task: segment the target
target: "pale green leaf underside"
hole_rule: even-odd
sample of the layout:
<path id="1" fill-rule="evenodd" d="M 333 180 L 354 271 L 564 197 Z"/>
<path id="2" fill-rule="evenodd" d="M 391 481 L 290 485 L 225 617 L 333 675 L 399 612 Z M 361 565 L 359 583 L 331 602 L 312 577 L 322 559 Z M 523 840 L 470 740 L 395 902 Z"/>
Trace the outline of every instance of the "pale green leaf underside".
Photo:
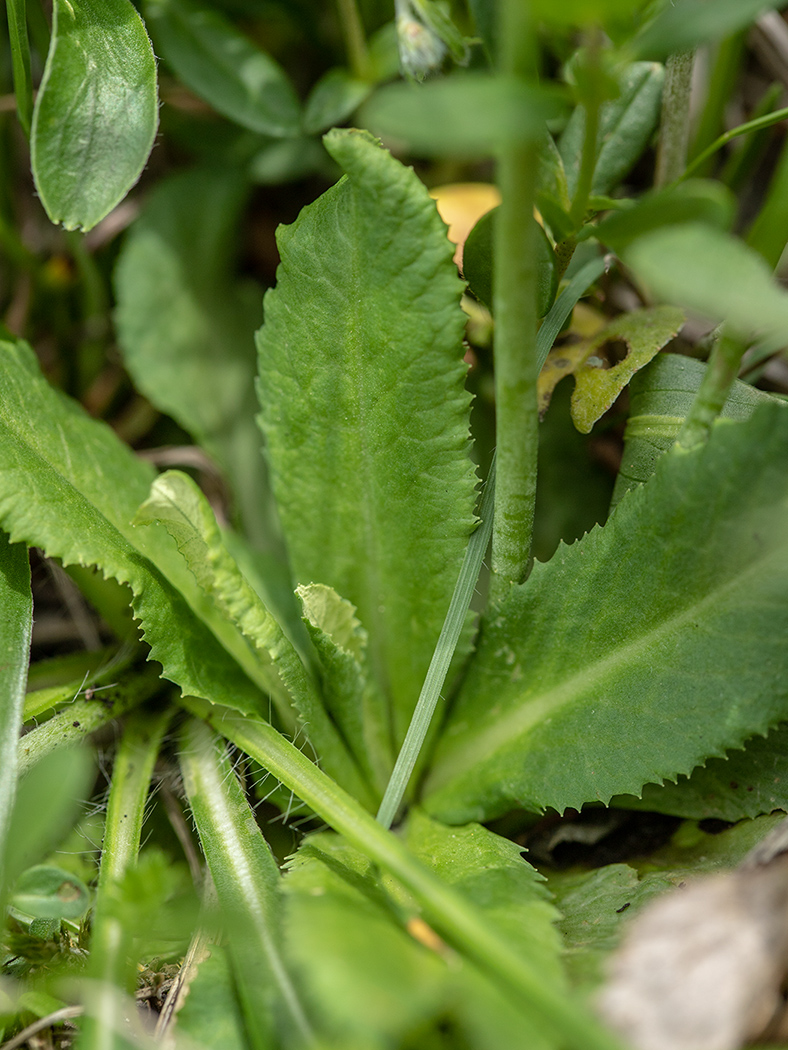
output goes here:
<path id="1" fill-rule="evenodd" d="M 727 321 L 728 329 L 745 339 L 776 336 L 784 339 L 788 330 L 788 294 L 775 282 L 771 269 L 761 256 L 732 235 L 711 227 L 697 223 L 661 229 L 636 240 L 624 252 L 625 261 L 656 296 L 715 321 Z"/>
<path id="2" fill-rule="evenodd" d="M 203 591 L 215 604 L 219 613 L 235 627 L 248 646 L 248 659 L 244 663 L 247 674 L 277 701 L 287 723 L 291 703 L 307 727 L 307 733 L 328 772 L 356 795 L 364 795 L 363 784 L 342 740 L 327 715 L 315 685 L 290 640 L 244 576 L 223 542 L 214 515 L 206 498 L 192 479 L 179 471 L 167 471 L 154 480 L 148 499 L 140 506 L 134 524 L 161 523 L 173 537 L 190 570 Z"/>
<path id="3" fill-rule="evenodd" d="M 25 546 L 10 544 L 4 533 L 0 532 L 0 799 L 0 897 L 2 893 L 4 848 L 16 790 L 18 738 L 22 725 L 32 623 L 32 601 L 28 555 Z"/>
<path id="4" fill-rule="evenodd" d="M 296 593 L 303 607 L 303 620 L 317 656 L 320 667 L 323 697 L 326 707 L 349 743 L 360 765 L 379 792 L 383 791 L 393 763 L 384 700 L 370 676 L 366 653 L 367 635 L 357 618 L 352 604 L 338 595 L 333 589 L 322 584 L 299 585 Z"/>
<path id="5" fill-rule="evenodd" d="M 560 946 L 553 924 L 558 917 L 540 873 L 523 859 L 521 846 L 475 823 L 462 827 L 448 827 L 432 819 L 418 808 L 410 812 L 405 831 L 407 846 L 438 875 L 470 898 L 484 913 L 488 922 L 511 941 L 512 945 L 545 973 L 549 972 L 557 983 L 561 981 Z"/>
<path id="6" fill-rule="evenodd" d="M 403 737 L 445 615 L 473 523 L 474 477 L 468 454 L 468 396 L 464 389 L 462 290 L 445 229 L 422 183 L 363 131 L 335 131 L 326 136 L 326 147 L 349 174 L 278 235 L 281 258 L 277 287 L 265 296 L 265 324 L 259 333 L 261 418 L 278 506 L 297 583 L 325 583 L 354 604 L 369 636 L 370 665 L 393 706 L 395 738 Z"/>
<path id="7" fill-rule="evenodd" d="M 246 196 L 246 184 L 236 172 L 198 169 L 166 179 L 150 196 L 124 242 L 115 273 L 117 333 L 125 364 L 138 388 L 156 407 L 174 417 L 216 461 L 230 482 L 239 515 L 249 538 L 262 547 L 274 531 L 259 431 L 254 422 L 256 359 L 253 334 L 262 317 L 261 290 L 253 283 L 246 285 L 232 279 L 238 216 Z"/>
<path id="8" fill-rule="evenodd" d="M 78 406 L 51 388 L 39 371 L 33 352 L 24 344 L 1 343 L 0 348 L 0 523 L 14 539 L 37 546 L 67 564 L 96 565 L 103 573 L 131 586 L 134 597 L 132 604 L 154 658 L 162 663 L 165 675 L 187 692 L 252 713 L 265 710 L 265 699 L 202 621 L 206 617 L 228 646 L 235 644 L 232 636 L 201 595 L 168 535 L 152 536 L 151 530 L 133 529 L 131 522 L 139 505 L 147 496 L 155 472 L 120 442 L 105 424 L 89 419 Z"/>
<path id="9" fill-rule="evenodd" d="M 683 773 L 786 717 L 788 706 L 784 636 L 788 623 L 788 479 L 784 466 L 788 444 L 788 414 L 776 405 L 763 407 L 746 423 L 718 428 L 703 451 L 664 456 L 652 481 L 629 494 L 605 527 L 597 529 L 571 547 L 561 547 L 549 564 L 536 564 L 533 573 L 484 624 L 480 648 L 444 736 L 425 793 L 428 810 L 455 822 L 490 816 L 518 804 L 532 809 L 576 807 L 620 793 L 637 794 L 644 784 Z"/>
<path id="10" fill-rule="evenodd" d="M 139 177 L 150 152 L 158 123 L 158 107 L 155 59 L 143 23 L 130 0 L 55 0 L 53 7 L 53 30 L 49 53 L 34 110 L 31 137 L 31 160 L 36 189 L 50 219 L 68 228 L 89 230 L 123 198 Z"/>
<path id="11" fill-rule="evenodd" d="M 318 1014 L 327 1021 L 329 1035 L 372 1037 L 372 1046 L 389 1046 L 420 1022 L 425 1025 L 449 1015 L 478 1050 L 505 1045 L 527 1046 L 540 1050 L 547 1045 L 531 1025 L 527 1013 L 513 1005 L 465 959 L 450 952 L 422 921 L 416 904 L 391 878 L 381 876 L 368 860 L 332 833 L 308 837 L 293 861 L 285 880 L 287 942 Z M 489 923 L 504 931 L 515 949 L 560 980 L 560 940 L 553 925 L 557 915 L 539 875 L 522 859 L 519 847 L 480 827 L 446 828 L 414 810 L 405 833 L 409 848 L 428 866 L 474 902 Z M 331 952 L 332 966 L 325 966 L 325 952 Z"/>
<path id="12" fill-rule="evenodd" d="M 284 929 L 288 954 L 296 966 L 306 996 L 325 1036 L 352 1043 L 353 1038 L 371 1040 L 371 1046 L 398 1045 L 407 1031 L 435 1015 L 443 1001 L 444 961 L 408 935 L 389 905 L 373 863 L 332 832 L 308 837 L 293 859 L 283 882 L 285 905 Z"/>

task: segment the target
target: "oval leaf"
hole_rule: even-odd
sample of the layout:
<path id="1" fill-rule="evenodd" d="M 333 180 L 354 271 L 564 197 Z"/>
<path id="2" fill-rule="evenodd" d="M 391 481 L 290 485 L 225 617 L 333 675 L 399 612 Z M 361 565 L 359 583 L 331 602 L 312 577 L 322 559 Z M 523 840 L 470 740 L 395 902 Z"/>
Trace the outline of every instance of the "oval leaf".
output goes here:
<path id="1" fill-rule="evenodd" d="M 42 919 L 78 919 L 87 909 L 90 902 L 90 894 L 84 883 L 77 877 L 57 867 L 45 865 L 41 865 L 29 869 L 22 874 L 17 882 L 12 900 L 14 907 L 27 914 Z"/>
<path id="2" fill-rule="evenodd" d="M 698 223 L 677 227 L 666 227 L 638 239 L 625 252 L 625 261 L 656 296 L 716 321 L 726 321 L 733 332 L 744 339 L 763 336 L 788 337 L 788 294 L 777 285 L 769 266 L 760 255 L 730 234 Z"/>
<path id="3" fill-rule="evenodd" d="M 363 109 L 364 124 L 378 133 L 404 143 L 417 153 L 429 156 L 451 153 L 466 156 L 486 155 L 506 144 L 542 137 L 545 120 L 561 112 L 557 94 L 530 86 L 521 81 L 477 73 L 468 73 L 437 80 L 421 85 L 402 83 L 388 85 L 375 93 Z"/>
<path id="4" fill-rule="evenodd" d="M 190 0 L 149 0 L 145 9 L 149 25 L 163 57 L 183 83 L 220 113 L 239 124 L 259 133 L 277 137 L 296 135 L 300 132 L 300 111 L 297 96 L 285 73 L 271 57 L 257 47 L 227 19 L 216 10 Z"/>
<path id="5" fill-rule="evenodd" d="M 158 109 L 155 60 L 144 25 L 129 0 L 54 0 L 52 37 L 44 73 L 34 109 L 31 137 L 31 161 L 36 188 L 50 220 L 71 229 L 89 230 L 119 203 L 138 179 L 150 153 L 158 123 Z"/>

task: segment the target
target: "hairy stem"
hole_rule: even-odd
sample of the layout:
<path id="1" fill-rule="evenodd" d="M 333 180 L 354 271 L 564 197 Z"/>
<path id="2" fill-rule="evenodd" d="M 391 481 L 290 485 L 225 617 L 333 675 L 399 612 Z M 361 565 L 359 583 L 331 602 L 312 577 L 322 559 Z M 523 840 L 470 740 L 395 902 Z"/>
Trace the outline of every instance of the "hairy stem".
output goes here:
<path id="1" fill-rule="evenodd" d="M 59 747 L 77 744 L 92 732 L 147 700 L 161 688 L 162 684 L 155 667 L 146 667 L 144 671 L 138 672 L 129 680 L 111 687 L 98 687 L 95 697 L 87 698 L 92 690 L 86 690 L 86 699 L 74 701 L 21 739 L 18 754 L 19 772 L 22 776 L 40 759 Z"/>
<path id="2" fill-rule="evenodd" d="M 2 890 L 6 842 L 16 791 L 19 735 L 22 723 L 32 624 L 32 600 L 29 561 L 26 547 L 22 544 L 11 544 L 4 533 L 0 531 L 0 604 L 2 608 L 2 621 L 0 625 L 0 651 L 3 655 L 3 673 L 0 682 L 0 894 Z"/>
<path id="3" fill-rule="evenodd" d="M 497 473 L 492 551 L 492 599 L 501 596 L 512 582 L 521 582 L 527 574 L 533 530 L 538 444 L 538 428 L 536 348 L 536 260 L 533 213 L 537 164 L 537 143 L 520 140 L 501 149 L 496 173 L 502 201 L 496 218 L 494 240 L 495 377 Z M 526 79 L 533 73 L 532 32 L 527 4 L 520 0 L 504 0 L 500 7 L 501 74 Z"/>
<path id="4" fill-rule="evenodd" d="M 689 117 L 694 51 L 687 51 L 674 54 L 668 59 L 663 94 L 661 120 L 655 178 L 655 188 L 664 187 L 678 179 L 686 170 L 689 139 Z M 704 151 L 695 163 L 701 163 L 708 154 Z"/>
<path id="5" fill-rule="evenodd" d="M 475 910 L 473 905 L 422 864 L 392 832 L 386 830 L 352 798 L 270 725 L 248 719 L 226 708 L 185 697 L 181 703 L 210 723 L 215 729 L 256 760 L 358 850 L 401 882 L 421 904 L 426 918 L 442 937 L 517 996 L 562 1044 L 584 1050 L 615 1050 L 618 1042 L 589 1015 L 568 998 L 510 947 Z"/>
<path id="6" fill-rule="evenodd" d="M 313 1044 L 314 1036 L 290 976 L 279 940 L 279 922 L 282 906 L 279 896 L 279 869 L 246 801 L 230 762 L 225 743 L 202 722 L 191 719 L 181 733 L 180 762 L 189 801 L 220 905 L 231 925 L 227 944 L 236 962 L 236 973 L 241 986 L 241 996 L 250 1029 L 258 1034 L 257 1045 L 268 1045 L 272 1040 L 273 1025 L 271 991 L 275 990 L 292 1027 L 302 1043 Z M 260 972 L 261 962 L 266 972 Z"/>
<path id="7" fill-rule="evenodd" d="M 127 872 L 136 865 L 149 786 L 153 767 L 173 709 L 168 707 L 160 713 L 136 712 L 128 719 L 115 761 L 106 817 L 96 902 L 92 926 L 90 976 L 102 983 L 96 987 L 92 1016 L 87 1017 L 77 1045 L 79 1050 L 111 1050 L 124 1044 L 115 1031 L 115 1008 L 117 989 L 125 987 L 129 978 L 127 958 L 130 938 L 134 936 L 117 913 L 116 907 L 122 881 Z"/>

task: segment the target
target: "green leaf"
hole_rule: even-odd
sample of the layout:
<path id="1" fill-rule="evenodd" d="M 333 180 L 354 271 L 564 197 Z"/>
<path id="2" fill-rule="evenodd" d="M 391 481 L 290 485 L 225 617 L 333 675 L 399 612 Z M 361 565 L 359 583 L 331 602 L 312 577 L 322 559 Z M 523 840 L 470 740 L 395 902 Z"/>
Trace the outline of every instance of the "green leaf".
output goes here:
<path id="1" fill-rule="evenodd" d="M 310 739 L 328 771 L 357 795 L 365 795 L 364 786 L 342 740 L 327 715 L 315 685 L 292 644 L 253 588 L 244 577 L 223 542 L 213 513 L 206 498 L 192 479 L 179 471 L 166 471 L 153 482 L 148 499 L 141 505 L 134 520 L 138 526 L 160 522 L 173 537 L 190 570 L 201 588 L 215 604 L 220 614 L 235 627 L 248 647 L 250 660 L 243 663 L 249 676 L 280 705 L 285 721 L 292 702 L 304 723 Z"/>
<path id="2" fill-rule="evenodd" d="M 50 387 L 40 372 L 34 355 L 26 344 L 0 343 L 0 522 L 13 538 L 40 547 L 50 556 L 60 558 L 64 564 L 96 565 L 107 575 L 131 586 L 134 612 L 151 647 L 151 656 L 164 666 L 164 674 L 187 692 L 259 714 L 266 707 L 264 698 L 220 644 L 237 645 L 232 627 L 221 620 L 201 595 L 170 538 L 133 529 L 131 522 L 139 505 L 147 496 L 155 471 L 126 448 L 105 424 L 90 419 L 79 406 Z M 207 617 L 211 630 L 200 617 Z"/>
<path id="3" fill-rule="evenodd" d="M 736 205 L 735 198 L 721 183 L 698 179 L 682 183 L 672 188 L 644 195 L 633 206 L 612 212 L 596 225 L 587 227 L 589 233 L 618 253 L 623 252 L 637 238 L 666 226 L 676 226 L 692 222 L 699 222 L 725 230 L 731 229 Z"/>
<path id="4" fill-rule="evenodd" d="M 453 251 L 433 202 L 413 172 L 400 165 L 365 132 L 335 131 L 326 136 L 327 147 L 349 174 L 278 235 L 281 258 L 277 288 L 265 296 L 265 324 L 259 333 L 261 418 L 276 497 L 296 581 L 327 584 L 357 607 L 359 620 L 369 632 L 369 659 L 376 678 L 392 705 L 397 742 L 404 736 L 445 615 L 473 523 L 474 475 L 467 451 L 469 397 L 463 387 L 461 284 L 451 259 Z"/>
<path id="5" fill-rule="evenodd" d="M 405 841 L 414 854 L 443 879 L 479 907 L 489 925 L 495 928 L 518 951 L 557 983 L 561 983 L 560 945 L 553 925 L 559 914 L 552 905 L 541 874 L 522 858 L 522 847 L 476 824 L 450 828 L 432 819 L 418 808 L 410 813 L 405 831 Z"/>
<path id="6" fill-rule="evenodd" d="M 493 306 L 493 224 L 500 209 L 494 208 L 479 219 L 468 236 L 463 248 L 462 266 L 464 275 L 473 294 L 489 307 Z M 537 261 L 537 314 L 540 319 L 547 314 L 553 304 L 558 284 L 554 251 L 541 225 L 534 220 L 534 239 Z"/>
<path id="7" fill-rule="evenodd" d="M 563 160 L 551 133 L 544 127 L 540 144 L 539 161 L 537 172 L 537 183 L 536 202 L 542 217 L 552 229 L 556 240 L 560 240 L 574 232 L 574 225 L 568 214 L 571 207 L 571 200 Z"/>
<path id="8" fill-rule="evenodd" d="M 31 134 L 31 162 L 37 192 L 52 223 L 61 223 L 69 230 L 89 230 L 120 202 L 139 178 L 152 147 L 158 123 L 158 108 L 155 59 L 143 23 L 130 0 L 54 0 L 51 44 L 34 109 Z"/>
<path id="9" fill-rule="evenodd" d="M 82 881 L 71 873 L 50 865 L 41 865 L 27 869 L 17 881 L 11 903 L 21 911 L 36 918 L 49 919 L 77 919 L 84 914 L 90 903 L 90 892 Z"/>
<path id="10" fill-rule="evenodd" d="M 624 795 L 614 798 L 613 805 L 698 819 L 713 818 L 733 822 L 771 812 L 777 809 L 788 810 L 788 726 L 783 723 L 764 736 L 756 736 L 747 741 L 742 750 L 729 751 L 725 758 L 712 758 L 692 772 L 689 777 L 681 776 L 676 783 L 666 783 L 661 786 L 651 784 L 645 785 L 640 798 Z"/>
<path id="11" fill-rule="evenodd" d="M 768 336 L 786 337 L 788 333 L 788 294 L 776 284 L 769 266 L 761 256 L 732 235 L 701 224 L 691 224 L 679 227 L 668 227 L 649 234 L 632 243 L 624 254 L 625 261 L 656 296 L 715 321 L 726 321 L 730 331 L 744 339 Z"/>
<path id="12" fill-rule="evenodd" d="M 652 62 L 640 62 L 629 65 L 619 79 L 620 94 L 616 99 L 603 103 L 600 108 L 597 147 L 598 152 L 592 185 L 592 194 L 605 194 L 618 185 L 629 172 L 646 148 L 659 118 L 664 74 L 664 67 Z M 574 197 L 579 176 L 585 132 L 585 112 L 582 105 L 575 109 L 560 139 L 559 150 L 564 163 L 570 196 Z"/>
<path id="13" fill-rule="evenodd" d="M 532 0 L 531 7 L 532 17 L 555 25 L 570 25 L 603 24 L 610 20 L 631 15 L 640 5 L 639 0 L 563 0 L 559 5 L 548 0 Z"/>
<path id="14" fill-rule="evenodd" d="M 712 4 L 706 0 L 676 0 L 664 5 L 656 18 L 647 23 L 633 41 L 634 50 L 639 57 L 653 59 L 663 59 L 674 52 L 691 49 L 700 44 L 708 44 L 746 27 L 760 15 L 771 9 L 783 7 L 783 0 L 715 0 Z"/>
<path id="15" fill-rule="evenodd" d="M 30 135 L 33 100 L 30 49 L 27 30 L 26 9 L 26 0 L 7 0 L 7 13 L 12 69 L 18 119 L 26 137 Z"/>
<path id="16" fill-rule="evenodd" d="M 592 1050 L 613 1050 L 614 1041 L 584 1008 L 568 998 L 494 928 L 490 927 L 474 905 L 415 858 L 399 839 L 379 823 L 272 726 L 185 696 L 180 703 L 200 716 L 259 763 L 369 859 L 398 880 L 414 896 L 436 932 L 516 998 L 543 1029 L 553 1033 L 568 1046 Z"/>
<path id="17" fill-rule="evenodd" d="M 526 1009 L 515 1004 L 486 980 L 470 962 L 454 954 L 423 919 L 414 900 L 389 878 L 381 878 L 372 863 L 333 834 L 310 835 L 293 860 L 284 882 L 287 905 L 287 942 L 319 1015 L 328 1021 L 328 1034 L 373 1035 L 376 1045 L 390 1046 L 419 1024 L 419 1033 L 448 1015 L 478 1050 L 505 1045 L 526 1045 L 540 1049 L 549 1045 Z M 522 859 L 519 847 L 475 824 L 462 829 L 445 828 L 416 810 L 410 816 L 404 836 L 410 850 L 478 908 L 482 918 L 506 937 L 513 948 L 560 983 L 560 942 L 553 924 L 557 916 L 540 876 Z M 326 952 L 331 954 L 332 967 L 325 967 Z"/>
<path id="18" fill-rule="evenodd" d="M 460 572 L 456 582 L 448 610 L 406 735 L 384 793 L 376 818 L 381 825 L 388 828 L 393 822 L 413 778 L 414 773 L 431 749 L 424 746 L 428 738 L 432 738 L 441 723 L 434 718 L 449 671 L 464 629 L 469 626 L 469 611 L 485 555 L 489 547 L 493 529 L 496 463 L 494 454 L 481 497 L 479 508 L 480 521 L 469 540 Z"/>
<path id="19" fill-rule="evenodd" d="M 337 1039 L 372 1038 L 374 1046 L 398 1044 L 409 1031 L 435 1017 L 446 998 L 443 992 L 445 964 L 438 953 L 430 950 L 407 933 L 388 901 L 374 864 L 334 834 L 325 833 L 309 836 L 291 861 L 283 885 L 285 900 L 285 936 L 288 955 L 294 962 L 314 1017 L 319 1020 L 323 1035 Z"/>
<path id="20" fill-rule="evenodd" d="M 189 985 L 189 991 L 177 1015 L 177 1032 L 207 1050 L 248 1050 L 242 1015 L 233 983 L 230 963 L 227 957 L 227 949 L 212 944 L 210 955 L 199 962 L 196 973 Z"/>
<path id="21" fill-rule="evenodd" d="M 664 456 L 651 483 L 630 493 L 607 524 L 535 569 L 485 621 L 479 650 L 449 722 L 424 790 L 427 810 L 453 822 L 499 814 L 515 804 L 533 809 L 577 807 L 590 800 L 608 801 L 613 794 L 639 792 L 643 784 L 678 775 L 786 717 L 785 658 L 782 631 L 787 622 L 788 483 L 784 468 L 788 415 L 781 406 L 769 405 L 737 427 L 718 426 L 703 451 Z"/>
<path id="22" fill-rule="evenodd" d="M 222 911 L 229 926 L 229 943 L 247 1022 L 255 1046 L 274 1027 L 274 1017 L 283 1012 L 286 1027 L 297 1033 L 306 1044 L 312 1041 L 311 1026 L 290 975 L 281 944 L 280 872 L 237 780 L 224 744 L 206 725 L 191 719 L 182 731 L 180 759 L 186 791 Z"/>
<path id="23" fill-rule="evenodd" d="M 101 1050 L 117 1046 L 113 1031 L 115 996 L 130 984 L 138 959 L 133 957 L 133 945 L 138 929 L 140 913 L 138 896 L 128 892 L 128 881 L 137 865 L 143 824 L 153 771 L 174 708 L 170 706 L 151 711 L 139 709 L 126 720 L 114 762 L 102 842 L 98 883 L 91 927 L 88 974 L 94 983 L 97 1010 L 85 1019 L 80 1038 L 81 1050 Z M 129 921 L 129 904 L 133 902 L 135 921 Z"/>
<path id="24" fill-rule="evenodd" d="M 278 137 L 297 135 L 300 130 L 300 109 L 295 91 L 282 68 L 217 10 L 194 0 L 146 0 L 145 11 L 149 26 L 162 55 L 181 81 L 223 115 L 252 131 Z"/>
<path id="25" fill-rule="evenodd" d="M 355 607 L 325 584 L 300 585 L 296 591 L 303 608 L 303 619 L 320 663 L 323 695 L 327 709 L 350 744 L 358 761 L 370 780 L 382 793 L 393 765 L 385 701 L 370 676 L 366 656 L 368 636 L 355 615 Z"/>
<path id="26" fill-rule="evenodd" d="M 318 173 L 327 182 L 336 177 L 336 170 L 327 155 L 320 141 L 303 135 L 302 137 L 271 140 L 251 158 L 246 169 L 247 176 L 255 185 L 276 185 L 305 178 Z"/>
<path id="27" fill-rule="evenodd" d="M 138 389 L 160 410 L 171 415 L 207 450 L 230 480 L 240 517 L 250 538 L 259 545 L 271 545 L 276 536 L 260 445 L 260 435 L 253 419 L 256 403 L 252 382 L 256 369 L 253 334 L 262 317 L 260 288 L 252 282 L 242 283 L 232 277 L 238 222 L 248 189 L 238 172 L 213 168 L 196 170 L 165 179 L 152 193 L 126 239 L 115 272 L 117 332 L 125 363 Z"/>
<path id="28" fill-rule="evenodd" d="M 370 83 L 355 78 L 342 68 L 334 68 L 325 73 L 312 89 L 305 104 L 304 121 L 304 130 L 309 134 L 314 134 L 344 122 L 370 94 L 372 87 Z"/>
<path id="29" fill-rule="evenodd" d="M 560 541 L 570 544 L 607 518 L 613 484 L 609 471 L 594 455 L 589 439 L 577 432 L 570 415 L 570 383 L 558 386 L 551 400 L 549 409 L 539 428 L 539 455 L 533 549 L 533 556 L 544 562 L 552 557 Z"/>
<path id="30" fill-rule="evenodd" d="M 81 802 L 89 792 L 95 776 L 93 756 L 86 748 L 64 749 L 48 756 L 20 780 L 7 834 L 4 871 L 5 887 L 0 887 L 0 893 L 14 883 L 17 877 L 25 868 L 42 860 L 60 843 L 70 830 L 80 810 Z"/>
<path id="31" fill-rule="evenodd" d="M 544 413 L 557 383 L 570 374 L 574 375 L 575 383 L 571 404 L 572 419 L 580 433 L 589 434 L 594 424 L 610 407 L 633 376 L 650 361 L 678 332 L 684 324 L 684 313 L 677 308 L 662 306 L 621 314 L 591 339 L 552 351 L 539 376 L 538 387 L 540 410 Z M 611 363 L 601 356 L 609 345 L 613 347 L 623 343 L 627 352 L 621 361 Z"/>
<path id="32" fill-rule="evenodd" d="M 679 882 L 660 872 L 641 879 L 635 869 L 625 864 L 611 864 L 592 871 L 550 874 L 549 884 L 563 917 L 557 925 L 564 940 L 566 965 L 571 978 L 582 987 L 593 988 L 600 984 L 604 975 L 604 961 L 619 942 L 624 926 L 637 911 L 663 892 Z"/>
<path id="33" fill-rule="evenodd" d="M 0 675 L 0 896 L 4 879 L 3 873 L 6 843 L 16 790 L 18 740 L 22 726 L 32 625 L 32 600 L 28 554 L 25 546 L 9 544 L 6 534 L 0 531 L 0 667 L 3 671 Z"/>
<path id="34" fill-rule="evenodd" d="M 667 845 L 653 853 L 638 868 L 624 864 L 614 864 L 590 871 L 574 871 L 551 873 L 548 877 L 548 885 L 563 916 L 558 924 L 566 949 L 565 959 L 570 976 L 588 995 L 603 979 L 605 959 L 617 945 L 630 919 L 658 895 L 700 874 L 729 869 L 742 861 L 747 853 L 783 819 L 779 816 L 744 822 L 720 833 L 710 833 L 689 822 L 681 824 Z"/>
<path id="35" fill-rule="evenodd" d="M 430 156 L 449 154 L 473 157 L 488 155 L 507 143 L 527 141 L 542 136 L 545 121 L 561 112 L 559 96 L 544 89 L 533 88 L 521 81 L 479 73 L 468 73 L 431 81 L 425 84 L 397 83 L 378 89 L 363 108 L 362 117 L 365 126 L 421 155 Z"/>
<path id="36" fill-rule="evenodd" d="M 626 492 L 650 478 L 662 454 L 672 447 L 694 400 L 706 367 L 704 363 L 681 355 L 668 354 L 660 356 L 634 377 L 630 387 L 630 413 L 625 434 L 625 449 L 612 500 L 614 507 Z M 749 418 L 759 405 L 774 403 L 775 397 L 738 380 L 733 384 L 721 414 L 722 419 L 741 421 Z"/>

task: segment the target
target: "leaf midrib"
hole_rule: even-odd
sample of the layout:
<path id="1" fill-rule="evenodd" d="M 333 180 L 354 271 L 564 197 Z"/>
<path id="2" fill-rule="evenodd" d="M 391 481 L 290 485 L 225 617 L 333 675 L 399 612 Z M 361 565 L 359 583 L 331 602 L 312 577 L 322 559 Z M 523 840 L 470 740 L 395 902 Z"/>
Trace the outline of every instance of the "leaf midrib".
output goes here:
<path id="1" fill-rule="evenodd" d="M 434 767 L 425 788 L 425 796 L 442 789 L 460 776 L 465 777 L 469 769 L 489 760 L 499 749 L 509 751 L 512 744 L 549 714 L 553 715 L 569 704 L 581 690 L 586 693 L 597 683 L 602 683 L 619 665 L 626 665 L 631 656 L 652 648 L 663 638 L 677 632 L 686 623 L 699 617 L 706 606 L 718 604 L 727 593 L 741 588 L 751 577 L 756 576 L 788 546 L 784 543 L 752 562 L 745 570 L 706 594 L 703 598 L 663 621 L 661 625 L 631 639 L 628 643 L 605 658 L 589 664 L 573 674 L 561 684 L 522 704 L 497 720 L 489 729 L 476 732 L 470 742 L 452 749 Z"/>

